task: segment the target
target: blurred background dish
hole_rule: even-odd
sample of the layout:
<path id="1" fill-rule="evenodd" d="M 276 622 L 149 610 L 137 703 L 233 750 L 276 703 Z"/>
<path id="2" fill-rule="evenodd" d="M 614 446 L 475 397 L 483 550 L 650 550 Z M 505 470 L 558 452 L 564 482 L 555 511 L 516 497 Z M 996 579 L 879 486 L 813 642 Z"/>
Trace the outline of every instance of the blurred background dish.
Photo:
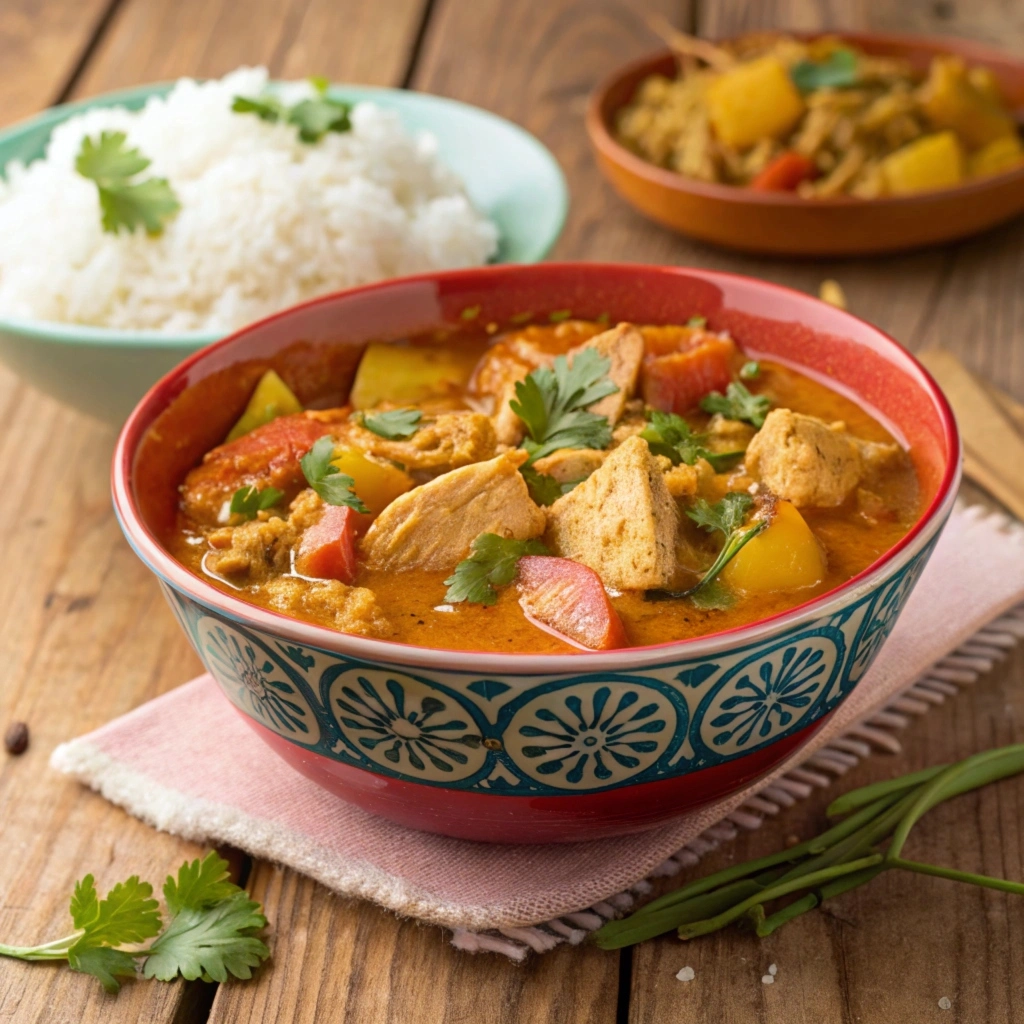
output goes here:
<path id="1" fill-rule="evenodd" d="M 385 111 L 397 111 L 403 131 L 414 137 L 426 131 L 437 140 L 437 161 L 464 187 L 473 208 L 497 229 L 497 247 L 492 259 L 498 262 L 532 262 L 542 258 L 558 238 L 567 213 L 568 199 L 564 178 L 555 159 L 535 138 L 508 121 L 465 104 L 402 90 L 341 86 L 327 90 L 328 101 L 350 104 L 372 102 Z M 147 388 L 181 359 L 254 317 L 240 312 L 241 320 L 213 328 L 165 330 L 142 326 L 113 327 L 33 318 L 19 310 L 17 315 L 0 313 L 0 358 L 37 388 L 80 410 L 115 424 L 120 422 Z M 167 96 L 173 85 L 165 83 L 120 92 L 53 109 L 0 134 L 0 173 L 15 162 L 26 164 L 43 156 L 53 130 L 67 119 L 103 107 L 119 106 L 138 111 L 150 98 Z M 254 118 L 238 116 L 257 131 L 271 131 L 262 112 Z M 161 174 L 160 161 L 153 155 L 153 174 Z M 322 288 L 329 291 L 352 281 L 341 281 Z M 396 273 L 417 268 L 396 264 Z M 138 145 L 130 131 L 127 146 Z M 131 242 L 144 245 L 150 240 L 140 237 Z M 291 124 L 274 127 L 280 132 L 291 128 Z M 90 138 L 99 139 L 99 132 L 90 130 Z"/>
<path id="2" fill-rule="evenodd" d="M 670 84 L 677 76 L 678 56 L 670 52 L 642 59 L 617 72 L 593 93 L 587 116 L 588 133 L 602 171 L 624 198 L 647 216 L 694 237 L 737 249 L 782 255 L 847 255 L 890 251 L 954 240 L 1003 222 L 1024 209 L 1024 166 L 1015 121 L 1024 105 L 1024 62 L 963 40 L 839 32 L 832 36 L 752 37 L 737 41 L 738 52 L 757 46 L 765 56 L 734 65 L 732 53 L 698 40 L 696 50 L 717 65 L 691 119 L 673 107 Z M 882 133 L 867 133 L 864 109 L 846 117 L 831 109 L 854 82 L 858 61 L 874 78 L 864 98 L 906 106 L 901 116 L 905 136 L 887 141 Z M 662 153 L 671 136 L 659 119 L 679 122 L 677 144 L 684 148 L 705 118 L 704 134 L 713 135 L 720 159 L 699 161 L 700 153 Z M 816 104 L 850 129 L 846 142 L 810 145 Z M 966 100 L 975 100 L 1000 123 L 978 139 L 982 119 Z M 794 171 L 785 182 L 769 180 L 769 171 Z M 760 116 L 754 96 L 771 98 Z M 910 82 L 928 78 L 927 85 L 915 92 Z M 795 166 L 779 168 L 785 157 Z M 997 140 L 1002 156 L 989 146 Z"/>

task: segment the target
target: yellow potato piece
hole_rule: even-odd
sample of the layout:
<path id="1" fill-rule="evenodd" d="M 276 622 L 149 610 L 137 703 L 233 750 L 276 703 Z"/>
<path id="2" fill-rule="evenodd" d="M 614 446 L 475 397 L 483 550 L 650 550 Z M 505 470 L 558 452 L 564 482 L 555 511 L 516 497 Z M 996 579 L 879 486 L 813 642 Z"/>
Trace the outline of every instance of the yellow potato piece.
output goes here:
<path id="1" fill-rule="evenodd" d="M 804 100 L 791 79 L 785 65 L 776 57 L 767 56 L 739 65 L 716 78 L 708 86 L 706 95 L 710 121 L 719 140 L 735 149 L 745 149 L 765 138 L 780 138 L 793 129 L 805 111 Z"/>
<path id="2" fill-rule="evenodd" d="M 281 416 L 302 412 L 302 407 L 295 395 L 275 371 L 269 370 L 262 376 L 255 389 L 243 414 L 227 436 L 226 441 L 230 442 Z"/>
<path id="3" fill-rule="evenodd" d="M 350 401 L 355 409 L 368 409 L 383 404 L 402 406 L 414 405 L 433 397 L 442 397 L 465 385 L 476 362 L 476 353 L 432 347 L 403 346 L 391 344 L 371 343 L 363 354 L 350 394 Z"/>
<path id="4" fill-rule="evenodd" d="M 904 194 L 949 187 L 957 184 L 963 180 L 965 160 L 962 148 L 954 132 L 945 131 L 917 139 L 886 157 L 882 162 L 882 172 L 889 192 L 893 194 Z"/>
<path id="5" fill-rule="evenodd" d="M 935 57 L 932 62 L 928 79 L 922 90 L 922 107 L 934 127 L 954 130 L 968 149 L 978 149 L 998 138 L 1016 135 L 1016 126 L 1009 112 L 973 84 L 962 60 L 956 57 Z"/>
<path id="6" fill-rule="evenodd" d="M 986 176 L 1001 173 L 1024 162 L 1024 146 L 1018 136 L 1004 136 L 993 141 L 969 157 L 968 168 L 972 176 Z"/>
<path id="7" fill-rule="evenodd" d="M 353 489 L 372 514 L 376 515 L 383 511 L 394 499 L 414 487 L 414 481 L 410 476 L 392 464 L 370 458 L 359 449 L 344 447 L 336 449 L 332 464 L 341 472 L 354 480 Z"/>
<path id="8" fill-rule="evenodd" d="M 825 554 L 811 530 L 797 509 L 789 502 L 779 501 L 774 518 L 766 530 L 746 544 L 721 572 L 720 579 L 730 588 L 745 594 L 758 594 L 807 588 L 816 585 L 824 579 L 827 568 Z"/>

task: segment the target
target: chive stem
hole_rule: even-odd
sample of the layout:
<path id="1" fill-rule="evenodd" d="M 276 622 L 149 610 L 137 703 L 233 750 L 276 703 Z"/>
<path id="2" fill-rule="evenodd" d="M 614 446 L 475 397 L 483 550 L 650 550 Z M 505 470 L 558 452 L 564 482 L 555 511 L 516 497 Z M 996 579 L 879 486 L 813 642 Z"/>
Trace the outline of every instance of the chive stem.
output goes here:
<path id="1" fill-rule="evenodd" d="M 886 864 L 892 867 L 927 875 L 966 883 L 1024 896 L 1024 883 L 1018 882 L 946 868 L 938 865 L 887 857 Z"/>

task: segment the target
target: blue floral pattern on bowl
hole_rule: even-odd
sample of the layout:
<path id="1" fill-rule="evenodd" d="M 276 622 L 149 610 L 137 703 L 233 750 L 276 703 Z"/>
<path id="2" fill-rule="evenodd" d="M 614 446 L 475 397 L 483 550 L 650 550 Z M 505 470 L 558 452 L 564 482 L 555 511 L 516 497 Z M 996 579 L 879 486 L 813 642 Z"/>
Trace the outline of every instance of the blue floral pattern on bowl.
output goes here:
<path id="1" fill-rule="evenodd" d="M 939 532 L 897 571 L 820 618 L 765 632 L 759 639 L 705 656 L 665 661 L 634 672 L 578 672 L 576 659 L 567 658 L 562 674 L 485 676 L 453 669 L 415 669 L 399 664 L 372 663 L 320 648 L 285 643 L 163 584 L 165 594 L 204 662 L 229 699 L 243 714 L 288 740 L 331 759 L 394 778 L 481 793 L 548 796 L 601 791 L 679 776 L 739 758 L 820 721 L 843 700 L 874 660 L 921 573 Z"/>

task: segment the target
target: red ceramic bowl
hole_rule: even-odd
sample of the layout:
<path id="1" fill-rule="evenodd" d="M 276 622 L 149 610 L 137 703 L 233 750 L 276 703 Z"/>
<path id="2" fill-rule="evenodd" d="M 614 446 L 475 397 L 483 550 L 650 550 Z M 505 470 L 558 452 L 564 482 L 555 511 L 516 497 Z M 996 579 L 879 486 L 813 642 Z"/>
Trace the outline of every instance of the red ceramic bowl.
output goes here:
<path id="1" fill-rule="evenodd" d="M 113 463 L 114 504 L 129 542 L 154 573 L 200 657 L 247 722 L 287 763 L 344 799 L 409 826 L 474 839 L 510 842 L 575 841 L 642 830 L 744 786 L 768 771 L 808 739 L 859 681 L 891 629 L 921 571 L 952 506 L 959 472 L 959 442 L 950 409 L 930 376 L 900 346 L 870 325 L 805 295 L 744 277 L 694 270 L 631 265 L 553 264 L 483 268 L 396 280 L 325 297 L 251 326 L 190 358 L 156 385 L 133 412 L 120 437 Z M 434 650 L 342 634 L 251 605 L 215 588 L 171 558 L 163 543 L 174 520 L 178 482 L 206 450 L 222 440 L 266 368 L 281 371 L 306 404 L 343 402 L 363 345 L 458 323 L 466 307 L 480 307 L 480 321 L 501 324 L 530 309 L 542 320 L 553 310 L 646 323 L 672 323 L 702 314 L 714 330 L 727 329 L 750 353 L 788 362 L 855 396 L 874 409 L 911 448 L 925 497 L 923 516 L 898 545 L 848 583 L 806 604 L 752 625 L 695 639 L 618 651 L 546 655 Z"/>
<path id="2" fill-rule="evenodd" d="M 894 251 L 951 241 L 990 228 L 1024 212 L 1024 165 L 998 175 L 968 181 L 956 187 L 915 194 L 864 200 L 846 196 L 808 200 L 791 193 L 766 192 L 691 179 L 643 160 L 615 140 L 612 129 L 617 112 L 631 101 L 640 83 L 652 73 L 675 77 L 675 58 L 667 51 L 640 59 L 619 69 L 592 93 L 586 117 L 587 131 L 600 168 L 619 194 L 641 213 L 684 234 L 737 250 L 779 255 L 855 255 Z M 986 66 L 995 73 L 1011 109 L 1024 113 L 1024 60 L 963 39 L 842 32 L 832 33 L 871 54 L 903 58 L 923 73 L 934 55 L 949 53 L 961 55 L 970 66 Z M 793 33 L 800 38 L 814 38 L 811 34 Z"/>

